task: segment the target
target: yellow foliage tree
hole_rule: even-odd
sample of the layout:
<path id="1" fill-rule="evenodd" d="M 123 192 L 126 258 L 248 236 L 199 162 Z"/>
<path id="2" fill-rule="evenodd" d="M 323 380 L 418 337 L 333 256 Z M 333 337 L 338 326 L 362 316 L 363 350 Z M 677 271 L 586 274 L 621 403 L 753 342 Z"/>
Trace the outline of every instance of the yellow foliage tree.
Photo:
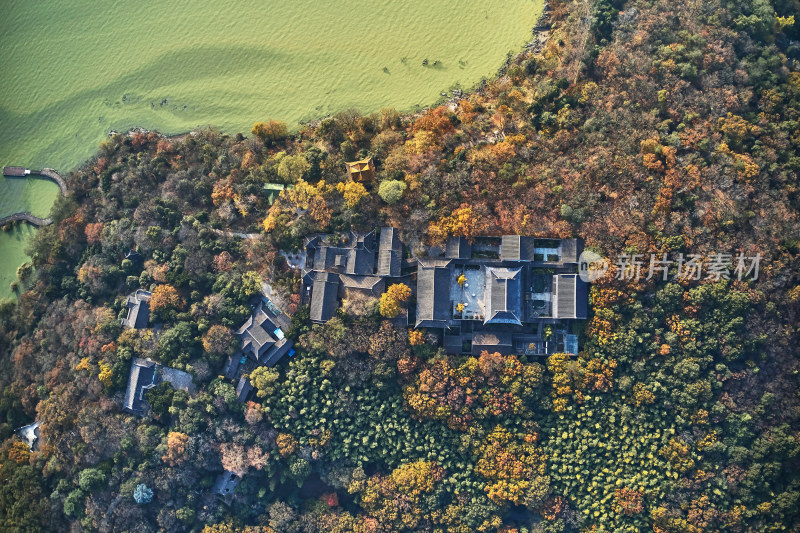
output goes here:
<path id="1" fill-rule="evenodd" d="M 417 497 L 424 493 L 429 493 L 434 489 L 435 483 L 439 481 L 443 478 L 444 472 L 442 468 L 430 461 L 419 460 L 414 462 L 404 464 L 394 470 L 391 475 L 392 479 L 399 490 L 411 497 Z"/>
<path id="2" fill-rule="evenodd" d="M 469 205 L 463 205 L 452 212 L 451 215 L 442 217 L 437 221 L 431 222 L 429 226 L 429 234 L 430 238 L 433 243 L 440 243 L 450 236 L 458 236 L 471 238 L 481 233 L 485 228 L 485 222 L 480 219 L 477 213 Z"/>
<path id="3" fill-rule="evenodd" d="M 257 396 L 260 398 L 264 398 L 272 394 L 279 379 L 280 375 L 278 371 L 266 366 L 261 366 L 250 372 L 250 381 L 257 390 Z"/>
<path id="4" fill-rule="evenodd" d="M 108 388 L 112 386 L 112 379 L 113 375 L 112 368 L 109 364 L 104 362 L 100 362 L 99 365 L 100 370 L 98 376 L 99 381 L 103 384 L 104 387 Z"/>
<path id="5" fill-rule="evenodd" d="M 12 443 L 8 451 L 8 458 L 18 464 L 28 463 L 30 456 L 30 452 L 27 445 L 25 443 L 17 441 L 17 442 Z"/>
<path id="6" fill-rule="evenodd" d="M 348 208 L 352 209 L 357 206 L 361 199 L 365 197 L 368 194 L 366 189 L 362 183 L 351 181 L 350 182 L 337 184 L 337 190 L 342 194 Z"/>
<path id="7" fill-rule="evenodd" d="M 633 391 L 634 395 L 635 405 L 639 407 L 646 404 L 652 404 L 655 400 L 655 396 L 653 392 L 648 389 L 641 383 L 637 383 L 634 387 Z"/>
<path id="8" fill-rule="evenodd" d="M 406 285 L 401 283 L 390 286 L 387 290 L 381 297 L 379 303 L 379 311 L 382 316 L 386 318 L 394 318 L 398 316 L 402 308 L 402 303 L 407 301 L 411 294 L 411 289 Z"/>
<path id="9" fill-rule="evenodd" d="M 323 227 L 329 224 L 331 213 L 322 194 L 326 189 L 325 183 L 321 181 L 316 187 L 301 179 L 291 188 L 284 189 L 271 207 L 263 223 L 264 231 L 271 232 L 281 220 L 288 221 L 292 218 L 308 212 L 314 221 Z"/>
<path id="10" fill-rule="evenodd" d="M 226 181 L 220 181 L 214 184 L 211 196 L 214 207 L 217 207 L 234 198 L 234 193 L 233 188 L 227 179 Z"/>
<path id="11" fill-rule="evenodd" d="M 297 442 L 294 437 L 290 434 L 286 433 L 280 433 L 276 439 L 276 445 L 277 445 L 279 454 L 283 457 L 287 457 L 292 454 L 296 450 L 297 446 Z"/>
<path id="12" fill-rule="evenodd" d="M 423 154 L 436 146 L 436 137 L 432 132 L 423 130 L 415 133 L 414 136 L 405 143 L 406 152 L 413 154 Z"/>
<path id="13" fill-rule="evenodd" d="M 172 431 L 168 433 L 167 440 L 167 448 L 166 453 L 162 456 L 162 460 L 168 464 L 174 466 L 185 461 L 186 457 L 187 446 L 189 441 L 189 436 L 184 433 Z"/>
<path id="14" fill-rule="evenodd" d="M 413 346 L 417 346 L 422 345 L 425 343 L 424 333 L 419 330 L 409 330 L 408 338 L 409 340 L 409 344 Z"/>
<path id="15" fill-rule="evenodd" d="M 531 508 L 538 506 L 547 495 L 549 486 L 549 478 L 545 476 L 546 466 L 546 456 L 534 446 L 535 438 L 526 438 L 512 433 L 498 425 L 487 437 L 479 450 L 479 458 L 474 468 L 476 473 L 486 479 L 487 483 L 484 489 L 490 499 L 499 505 L 510 503 L 517 505 L 525 505 Z"/>

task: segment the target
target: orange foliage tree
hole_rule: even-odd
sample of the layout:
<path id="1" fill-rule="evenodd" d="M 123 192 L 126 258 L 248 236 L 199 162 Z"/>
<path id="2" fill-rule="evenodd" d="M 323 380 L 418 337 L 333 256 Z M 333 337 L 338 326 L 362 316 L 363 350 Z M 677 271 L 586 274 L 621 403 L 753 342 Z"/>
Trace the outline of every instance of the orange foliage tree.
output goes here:
<path id="1" fill-rule="evenodd" d="M 153 311 L 175 309 L 180 309 L 185 305 L 177 290 L 173 287 L 169 285 L 158 285 L 153 291 L 149 304 L 151 310 Z"/>

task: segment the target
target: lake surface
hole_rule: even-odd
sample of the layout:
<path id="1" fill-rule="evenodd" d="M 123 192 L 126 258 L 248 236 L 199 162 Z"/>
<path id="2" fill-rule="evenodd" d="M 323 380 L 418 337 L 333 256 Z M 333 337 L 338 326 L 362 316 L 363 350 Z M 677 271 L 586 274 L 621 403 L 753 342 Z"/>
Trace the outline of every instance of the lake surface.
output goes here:
<path id="1" fill-rule="evenodd" d="M 138 126 L 172 135 L 211 125 L 228 132 L 248 132 L 254 122 L 275 118 L 293 126 L 350 108 L 371 112 L 390 107 L 405 111 L 433 104 L 451 87 L 470 88 L 484 77 L 493 77 L 509 52 L 516 53 L 532 38 L 531 31 L 542 11 L 543 0 L 381 0 L 293 1 L 143 0 L 136 2 L 61 0 L 57 2 L 5 0 L 0 21 L 0 166 L 52 167 L 65 174 L 93 155 L 110 130 L 124 131 Z M 58 190 L 53 183 L 0 181 L 0 211 L 27 210 L 45 217 Z M 19 261 L 5 249 L 13 244 L 6 236 L 0 243 L 0 270 L 3 280 L 15 274 Z M 30 238 L 31 228 L 19 231 L 19 238 Z"/>
<path id="2" fill-rule="evenodd" d="M 21 211 L 28 211 L 37 216 L 44 218 L 48 217 L 52 206 L 59 193 L 59 188 L 55 183 L 49 180 L 35 177 L 17 178 L 8 178 L 0 175 L 0 218 Z M 21 222 L 10 232 L 0 231 L 0 298 L 6 298 L 15 296 L 8 285 L 16 279 L 16 271 L 19 265 L 30 259 L 24 252 L 29 241 L 34 237 L 36 229 L 30 223 Z"/>
<path id="3" fill-rule="evenodd" d="M 17 279 L 16 272 L 18 266 L 31 259 L 24 253 L 28 243 L 33 237 L 36 230 L 33 225 L 26 223 L 19 223 L 10 231 L 0 231 L 0 271 L 0 298 L 8 298 L 17 296 L 10 290 L 10 284 Z"/>
<path id="4" fill-rule="evenodd" d="M 51 208 L 60 191 L 57 184 L 50 180 L 31 176 L 24 178 L 10 178 L 0 175 L 0 218 L 21 211 L 30 211 L 33 215 L 43 218 L 47 218 Z"/>
<path id="5" fill-rule="evenodd" d="M 125 131 L 137 125 L 175 135 L 208 124 L 230 132 L 248 132 L 254 121 L 276 118 L 293 125 L 353 107 L 369 113 L 385 107 L 409 110 L 436 102 L 442 92 L 458 83 L 467 88 L 497 72 L 509 50 L 517 53 L 528 40 L 543 6 L 542 0 L 439 1 L 435 0 L 240 1 L 188 0 L 123 2 L 76 0 L 49 2 L 5 0 L 0 25 L 0 72 L 4 73 L 0 101 L 0 163 L 70 170 L 93 154 L 109 130 Z"/>

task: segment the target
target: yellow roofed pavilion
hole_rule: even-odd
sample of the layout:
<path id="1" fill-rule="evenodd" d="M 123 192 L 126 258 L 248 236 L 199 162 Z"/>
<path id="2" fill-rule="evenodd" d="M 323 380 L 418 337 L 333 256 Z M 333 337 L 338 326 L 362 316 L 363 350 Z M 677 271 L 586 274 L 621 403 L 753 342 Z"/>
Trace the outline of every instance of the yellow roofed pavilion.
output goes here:
<path id="1" fill-rule="evenodd" d="M 374 179 L 375 166 L 374 165 L 371 158 L 367 158 L 362 160 L 353 162 L 345 162 L 350 176 L 354 181 L 370 181 Z"/>

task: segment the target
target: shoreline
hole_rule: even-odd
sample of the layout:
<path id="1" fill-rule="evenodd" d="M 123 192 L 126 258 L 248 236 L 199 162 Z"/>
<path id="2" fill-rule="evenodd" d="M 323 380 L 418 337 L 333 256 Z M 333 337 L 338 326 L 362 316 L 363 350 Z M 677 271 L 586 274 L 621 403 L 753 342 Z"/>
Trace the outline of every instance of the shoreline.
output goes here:
<path id="1" fill-rule="evenodd" d="M 542 10 L 535 24 L 531 29 L 532 40 L 525 43 L 517 53 L 508 55 L 493 76 L 484 76 L 467 89 L 452 88 L 447 90 L 452 96 L 445 96 L 445 92 L 440 93 L 442 97 L 429 105 L 397 112 L 408 117 L 416 118 L 423 115 L 429 109 L 444 105 L 456 105 L 459 101 L 472 94 L 481 94 L 490 80 L 497 80 L 505 76 L 507 70 L 513 62 L 528 54 L 539 54 L 546 43 L 552 28 L 550 20 L 551 11 L 550 0 L 544 0 Z M 142 126 L 133 126 L 123 132 L 112 129 L 108 131 L 106 137 L 110 138 L 116 135 L 130 136 L 135 133 L 149 134 L 154 133 L 169 141 L 179 141 L 187 136 L 195 134 L 202 129 L 206 128 L 215 129 L 213 125 L 209 124 L 203 127 L 198 126 L 190 130 L 172 134 L 166 134 L 156 129 L 149 129 Z M 329 114 L 312 120 L 301 120 L 297 122 L 297 131 L 305 127 L 316 128 L 324 120 L 335 116 Z M 225 135 L 247 134 L 247 131 L 227 132 L 220 130 Z M 96 156 L 93 156 L 74 168 L 80 168 Z M 361 110 L 356 110 L 361 114 Z"/>

